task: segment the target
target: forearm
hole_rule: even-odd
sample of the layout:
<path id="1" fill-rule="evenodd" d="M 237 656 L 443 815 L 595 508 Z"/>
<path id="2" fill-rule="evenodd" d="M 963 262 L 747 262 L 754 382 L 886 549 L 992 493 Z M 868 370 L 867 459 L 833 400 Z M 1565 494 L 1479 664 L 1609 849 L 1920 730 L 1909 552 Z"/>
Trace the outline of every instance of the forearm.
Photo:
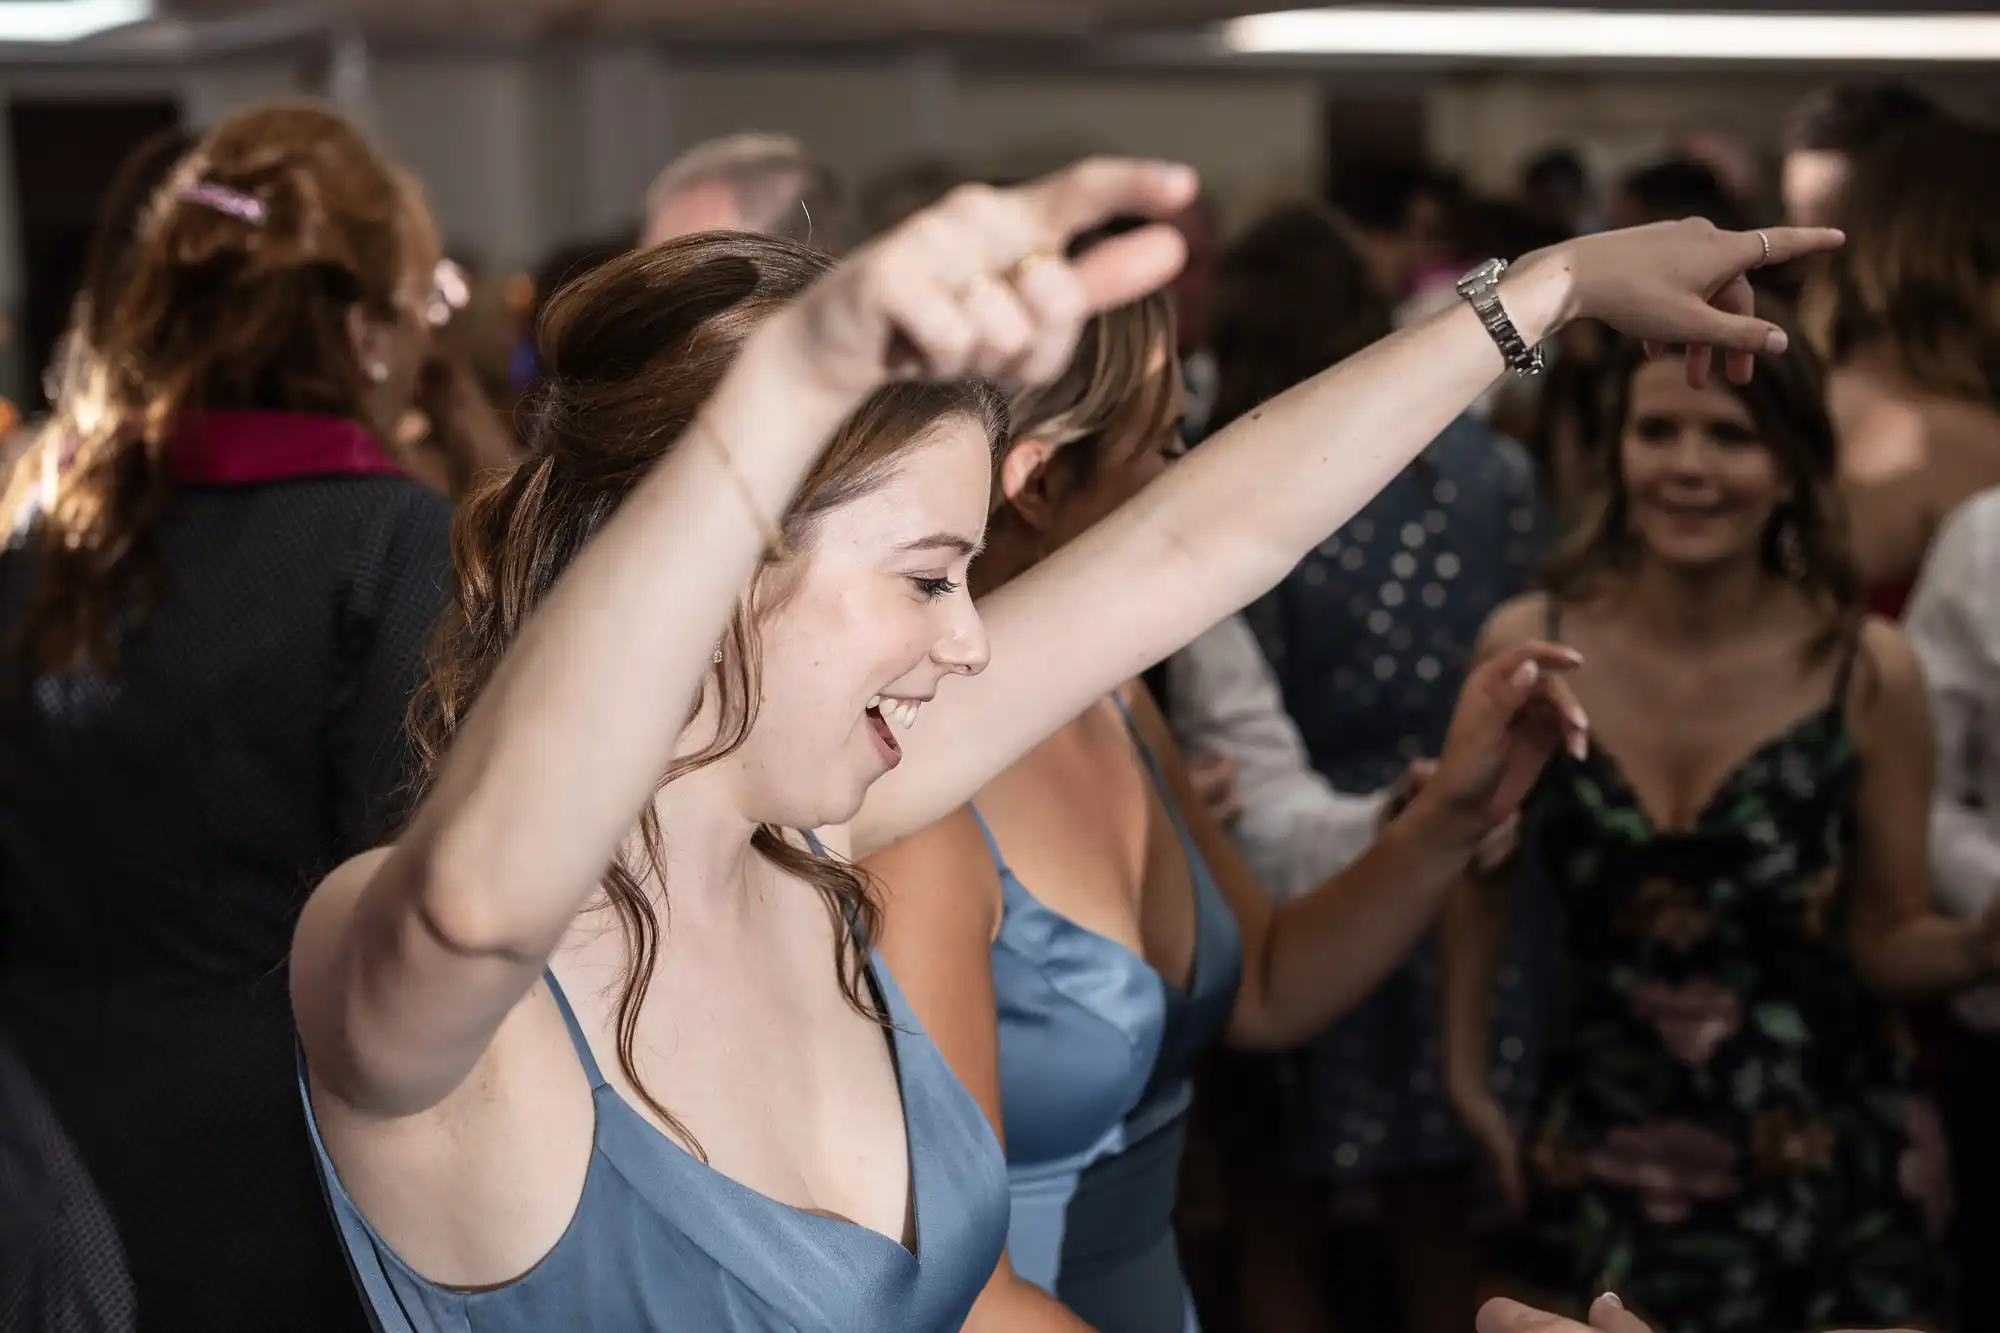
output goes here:
<path id="1" fill-rule="evenodd" d="M 1439 936 L 1444 1022 L 1443 1068 L 1448 1092 L 1461 1095 L 1486 1091 L 1491 1055 L 1492 998 L 1502 944 L 1512 907 L 1513 889 L 1511 875 L 1503 879 L 1465 878 L 1452 890 Z"/>
<path id="2" fill-rule="evenodd" d="M 848 407 L 805 393 L 786 332 L 774 321 L 753 338 L 688 433 L 580 553 L 527 623 L 474 707 L 412 828 L 408 849 L 434 867 L 439 919 L 459 922 L 475 947 L 534 956 L 552 946 L 578 905 L 588 897 L 666 771 L 714 649 L 765 549 L 765 516 L 781 516 L 819 450 Z"/>
<path id="3" fill-rule="evenodd" d="M 1927 998 L 1988 979 L 1976 956 L 1976 925 L 1925 913 L 1912 915 L 1887 930 L 1856 930 L 1855 958 L 1858 971 L 1872 990 L 1887 999 L 1902 1001 Z"/>
<path id="4" fill-rule="evenodd" d="M 1391 797 L 1387 791 L 1357 796 L 1332 789 L 1314 774 L 1305 775 L 1314 785 L 1301 781 L 1296 792 L 1279 793 L 1273 785 L 1244 792 L 1244 816 L 1230 832 L 1247 863 L 1274 903 L 1287 904 L 1306 896 L 1357 861 L 1374 842 L 1382 828 L 1382 815 Z"/>
<path id="5" fill-rule="evenodd" d="M 1455 301 L 1451 307 L 1354 355 L 1256 409 L 1219 432 L 1143 494 L 1134 508 L 1162 546 L 1184 554 L 1185 567 L 1175 571 L 1175 622 L 1148 646 L 1149 656 L 1162 655 L 1276 584 L 1315 546 L 1368 503 L 1505 370 L 1499 351 L 1469 304 Z M 1524 338 L 1533 345 L 1556 331 L 1565 317 L 1569 275 L 1559 254 L 1527 261 L 1502 285 L 1502 302 Z"/>
<path id="6" fill-rule="evenodd" d="M 862 851 L 891 842 L 954 808 L 1048 733 L 1128 678 L 1132 679 L 1280 581 L 1306 552 L 1354 515 L 1505 368 L 1501 354 L 1471 308 L 1462 305 L 1403 331 L 1323 372 L 1225 429 L 1104 521 L 980 603 L 992 641 L 992 663 L 980 678 L 941 694 L 906 747 L 906 763 L 873 790 L 854 834 Z M 1562 251 L 1524 266 L 1503 288 L 1503 300 L 1525 339 L 1538 342 L 1564 319 L 1570 279 Z"/>
<path id="7" fill-rule="evenodd" d="M 1246 958 L 1245 980 L 1230 1035 L 1240 1045 L 1283 1048 L 1307 1039 L 1362 1000 L 1397 967 L 1433 925 L 1445 895 L 1464 873 L 1479 839 L 1477 830 L 1421 801 L 1387 827 L 1358 858 L 1309 893 L 1277 909 L 1255 952 Z"/>
<path id="8" fill-rule="evenodd" d="M 351 920 L 326 947 L 325 1041 L 341 1046 L 346 1028 L 375 1033 L 396 1050 L 364 1053 L 387 1069 L 410 1072 L 434 1062 L 421 1087 L 362 1089 L 400 1107 L 450 1090 L 529 986 L 621 847 L 668 767 L 711 653 L 763 551 L 764 533 L 710 442 L 692 438 L 669 454 L 586 547 L 528 621 L 466 720 L 408 831 L 359 893 Z M 732 456 L 759 514 L 779 515 L 841 412 L 841 404 L 809 402 L 786 362 L 786 347 L 752 341 L 692 429 L 737 443 Z"/>

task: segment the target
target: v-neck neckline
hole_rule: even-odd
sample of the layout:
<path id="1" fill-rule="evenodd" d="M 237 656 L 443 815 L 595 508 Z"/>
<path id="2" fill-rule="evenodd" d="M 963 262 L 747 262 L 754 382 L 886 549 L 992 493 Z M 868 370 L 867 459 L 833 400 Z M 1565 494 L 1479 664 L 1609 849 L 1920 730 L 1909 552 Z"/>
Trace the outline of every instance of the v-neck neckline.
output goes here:
<path id="1" fill-rule="evenodd" d="M 878 955 L 871 948 L 866 971 L 870 987 L 887 1021 L 883 1030 L 889 1049 L 903 1128 L 908 1176 L 907 1196 L 911 1241 L 908 1245 L 882 1231 L 848 1217 L 794 1206 L 747 1184 L 698 1157 L 630 1103 L 614 1085 L 600 1077 L 599 1090 L 608 1093 L 615 1107 L 671 1150 L 668 1158 L 716 1180 L 725 1191 L 750 1206 L 777 1211 L 816 1224 L 857 1234 L 894 1251 L 898 1263 L 918 1264 L 924 1251 L 921 1156 L 916 1150 L 917 1130 L 905 1065 L 903 1020 L 894 1015 L 890 992 L 895 983 L 881 974 Z"/>
<path id="2" fill-rule="evenodd" d="M 1663 821 L 1613 751 L 1594 736 L 1585 766 L 1594 766 L 1622 792 L 1631 810 L 1643 820 L 1648 834 L 1655 839 L 1691 836 L 1708 825 L 1748 772 L 1775 752 L 1817 727 L 1842 720 L 1843 702 L 1835 700 L 1805 714 L 1765 738 L 1726 769 L 1685 825 Z"/>

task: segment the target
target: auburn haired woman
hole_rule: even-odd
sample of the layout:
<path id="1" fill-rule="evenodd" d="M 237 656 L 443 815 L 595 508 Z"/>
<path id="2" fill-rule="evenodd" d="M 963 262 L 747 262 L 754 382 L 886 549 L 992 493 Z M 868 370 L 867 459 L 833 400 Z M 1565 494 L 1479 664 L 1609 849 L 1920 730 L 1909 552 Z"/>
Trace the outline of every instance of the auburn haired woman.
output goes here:
<path id="1" fill-rule="evenodd" d="M 1003 411 L 988 379 L 1024 386 L 1056 377 L 1090 312 L 1132 302 L 1171 279 L 1183 250 L 1170 228 L 1150 225 L 1064 259 L 1069 239 L 1117 213 L 1173 214 L 1196 188 L 1184 167 L 1096 161 L 1015 190 L 964 189 L 837 265 L 793 242 L 709 232 L 622 257 L 564 289 L 544 320 L 546 386 L 530 459 L 462 511 L 456 608 L 434 664 L 427 791 L 402 835 L 329 874 L 299 922 L 291 975 L 326 1180 L 354 1264 L 380 1318 L 411 1329 L 956 1330 L 995 1271 L 1009 1224 L 1004 1156 L 991 1125 L 874 952 L 881 906 L 849 863 L 947 815 L 1068 719 L 1274 582 L 1504 368 L 1499 343 L 1468 306 L 1380 344 L 1243 420 L 976 610 L 964 579 L 984 534 Z M 1782 335 L 1741 308 L 1759 241 L 1691 223 L 1585 241 L 1523 260 L 1502 295 L 1531 343 L 1577 314 L 1745 349 Z M 1582 740 L 1558 678 L 1570 655 L 1532 644 L 1491 665 L 1427 793 L 1435 859 L 1460 854 L 1565 733 Z M 1774 256 L 1837 244 L 1832 233 L 1771 232 Z"/>
<path id="2" fill-rule="evenodd" d="M 439 246 L 424 204 L 408 180 L 337 116 L 307 107 L 266 107 L 223 120 L 182 156 L 142 210 L 116 282 L 93 294 L 65 354 L 55 415 L 13 479 L 6 518 L 16 540 L 0 555 L 0 629 L 5 645 L 0 754 L 0 1030 L 38 1081 L 100 1189 L 126 1247 L 143 1330 L 350 1330 L 365 1327 L 324 1206 L 298 1104 L 285 960 L 293 926 L 314 877 L 384 835 L 407 766 L 400 731 L 426 638 L 446 593 L 448 502 L 393 464 L 380 442 L 408 407 L 442 302 L 432 283 Z"/>

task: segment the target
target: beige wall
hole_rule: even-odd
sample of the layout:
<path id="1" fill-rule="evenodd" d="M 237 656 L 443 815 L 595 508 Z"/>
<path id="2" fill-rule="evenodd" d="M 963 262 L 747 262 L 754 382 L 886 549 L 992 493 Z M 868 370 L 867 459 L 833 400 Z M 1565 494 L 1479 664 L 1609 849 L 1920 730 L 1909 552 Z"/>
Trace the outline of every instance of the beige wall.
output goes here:
<path id="1" fill-rule="evenodd" d="M 919 154 L 954 155 L 985 171 L 1033 171 L 1083 151 L 1106 150 L 1178 157 L 1200 169 L 1229 221 L 1239 221 L 1269 199 L 1311 188 L 1323 164 L 1323 91 L 1365 85 L 1369 94 L 1423 100 L 1434 154 L 1488 188 L 1505 188 L 1526 156 L 1554 141 L 1579 142 L 1608 170 L 1656 152 L 1674 130 L 1697 120 L 1735 125 L 1757 139 L 1771 138 L 1786 108 L 1820 78 L 1761 73 L 1730 75 L 1497 74 L 1476 76 L 1090 71 L 1029 72 L 957 67 L 937 52 L 841 61 L 796 58 L 749 62 L 678 56 L 635 43 L 581 49 L 391 50 L 371 52 L 356 109 L 424 181 L 447 235 L 501 265 L 528 265 L 552 246 L 635 219 L 645 186 L 675 151 L 701 139 L 745 128 L 797 133 L 858 184 Z M 310 91 L 318 74 L 298 57 L 242 58 L 172 70 L 116 72 L 0 71 L 0 91 L 74 86 L 80 94 L 135 87 L 175 89 L 197 124 L 256 100 Z M 2000 114 L 2000 80 L 1963 75 L 1929 82 L 1939 94 L 1968 108 Z M 0 183 L 0 304 L 15 290 L 10 213 Z"/>

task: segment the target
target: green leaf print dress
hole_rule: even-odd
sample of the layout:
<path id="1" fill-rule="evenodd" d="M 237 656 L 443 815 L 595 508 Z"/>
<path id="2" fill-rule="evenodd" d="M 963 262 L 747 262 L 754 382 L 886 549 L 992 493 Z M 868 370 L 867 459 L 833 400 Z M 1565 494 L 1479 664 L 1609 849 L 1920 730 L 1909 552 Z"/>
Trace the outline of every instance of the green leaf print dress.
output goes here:
<path id="1" fill-rule="evenodd" d="M 1532 1194 L 1515 1267 L 1522 1278 L 1584 1300 L 1612 1289 L 1663 1333 L 1784 1333 L 1908 1323 L 1940 1309 L 1946 1168 L 1938 1117 L 1911 1089 L 1911 1061 L 1893 1010 L 1863 989 L 1848 944 L 1859 762 L 1843 713 L 1851 650 L 1829 705 L 1767 741 L 1726 777 L 1689 830 L 1658 829 L 1609 753 L 1553 761 L 1527 807 L 1533 847 L 1564 913 L 1564 967 L 1550 1059 L 1522 1148 Z"/>

